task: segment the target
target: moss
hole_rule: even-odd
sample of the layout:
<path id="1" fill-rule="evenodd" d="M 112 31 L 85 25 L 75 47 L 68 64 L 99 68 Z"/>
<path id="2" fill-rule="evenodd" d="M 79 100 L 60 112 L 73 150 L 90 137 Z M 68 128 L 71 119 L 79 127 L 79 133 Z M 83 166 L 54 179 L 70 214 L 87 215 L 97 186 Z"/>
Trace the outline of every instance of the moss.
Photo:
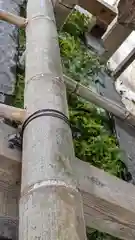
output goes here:
<path id="1" fill-rule="evenodd" d="M 24 74 L 19 74 L 21 73 L 17 74 L 17 80 L 15 88 L 15 93 L 13 99 L 13 106 L 21 108 L 23 108 L 24 104 Z"/>

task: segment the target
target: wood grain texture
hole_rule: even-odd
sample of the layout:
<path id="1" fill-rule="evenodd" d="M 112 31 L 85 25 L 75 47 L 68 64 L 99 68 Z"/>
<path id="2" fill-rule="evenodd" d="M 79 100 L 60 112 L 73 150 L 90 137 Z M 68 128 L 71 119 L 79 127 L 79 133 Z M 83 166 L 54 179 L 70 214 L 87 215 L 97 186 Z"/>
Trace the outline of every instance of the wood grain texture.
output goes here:
<path id="1" fill-rule="evenodd" d="M 28 0 L 27 7 L 27 18 L 29 19 L 26 31 L 26 73 L 25 80 L 24 103 L 26 111 L 26 118 L 37 111 L 44 109 L 50 109 L 47 111 L 56 115 L 50 115 L 36 118 L 28 124 L 24 131 L 23 138 L 22 170 L 21 187 L 21 196 L 19 204 L 19 240 L 36 239 L 56 240 L 57 239 L 86 240 L 86 235 L 84 219 L 82 198 L 80 193 L 77 188 L 76 181 L 73 176 L 72 171 L 72 162 L 74 158 L 74 151 L 71 130 L 68 124 L 57 116 L 58 113 L 68 116 L 68 109 L 66 93 L 66 89 L 62 75 L 62 70 L 56 25 L 53 8 L 51 0 L 33 0 Z"/>
<path id="2" fill-rule="evenodd" d="M 131 33 L 132 31 L 133 30 L 127 27 L 126 29 L 122 24 L 119 24 L 116 17 L 113 21 L 108 28 L 106 32 L 103 36 L 102 38 L 106 52 L 102 54 L 104 55 L 102 57 L 106 59 L 106 61 L 111 57 L 120 46 L 126 39 Z"/>

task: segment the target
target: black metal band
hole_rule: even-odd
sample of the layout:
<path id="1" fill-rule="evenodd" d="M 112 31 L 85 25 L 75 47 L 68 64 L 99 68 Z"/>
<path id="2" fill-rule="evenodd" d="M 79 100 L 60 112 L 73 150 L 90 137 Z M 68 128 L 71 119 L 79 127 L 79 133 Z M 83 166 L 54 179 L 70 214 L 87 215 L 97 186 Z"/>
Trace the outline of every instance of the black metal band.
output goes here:
<path id="1" fill-rule="evenodd" d="M 68 118 L 61 112 L 57 110 L 51 109 L 42 109 L 40 110 L 39 110 L 35 112 L 26 119 L 23 124 L 21 134 L 23 136 L 24 131 L 28 124 L 35 119 L 41 117 L 45 116 L 49 116 L 61 119 L 62 120 L 70 126 L 70 123 Z"/>

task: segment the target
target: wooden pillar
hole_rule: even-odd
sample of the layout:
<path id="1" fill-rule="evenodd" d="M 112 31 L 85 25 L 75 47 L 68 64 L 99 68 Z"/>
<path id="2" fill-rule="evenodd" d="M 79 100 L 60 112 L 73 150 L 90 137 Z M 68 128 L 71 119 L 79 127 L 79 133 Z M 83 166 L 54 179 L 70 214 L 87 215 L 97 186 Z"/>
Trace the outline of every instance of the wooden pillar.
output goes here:
<path id="1" fill-rule="evenodd" d="M 85 226 L 84 222 L 82 198 L 78 190 L 72 167 L 74 157 L 74 153 L 71 130 L 68 124 L 66 116 L 68 116 L 68 109 L 66 95 L 66 89 L 63 78 L 58 40 L 52 4 L 50 0 L 33 0 L 28 0 L 27 13 L 28 22 L 26 34 L 26 73 L 25 82 L 24 105 L 26 109 L 27 117 L 39 110 L 44 110 L 40 116 L 35 114 L 36 117 L 27 125 L 24 131 L 23 140 L 22 173 L 21 193 L 19 219 L 19 240 L 36 239 L 56 240 L 60 239 L 69 240 L 86 240 Z"/>

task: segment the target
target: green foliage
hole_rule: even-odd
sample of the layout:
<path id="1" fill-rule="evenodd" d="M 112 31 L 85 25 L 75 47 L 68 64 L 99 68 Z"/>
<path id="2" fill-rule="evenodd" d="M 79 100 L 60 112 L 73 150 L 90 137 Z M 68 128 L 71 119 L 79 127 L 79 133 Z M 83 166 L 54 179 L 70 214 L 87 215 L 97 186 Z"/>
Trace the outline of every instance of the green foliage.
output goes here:
<path id="1" fill-rule="evenodd" d="M 88 30 L 88 26 L 90 23 L 90 17 L 80 13 L 80 12 L 76 10 L 75 9 L 69 17 L 68 20 L 65 25 L 64 23 L 63 30 L 63 31 L 68 33 L 73 36 L 75 36 L 75 38 L 81 38 L 83 36 L 84 32 L 86 32 Z"/>
<path id="2" fill-rule="evenodd" d="M 68 101 L 70 113 L 70 119 L 75 133 L 74 144 L 76 156 L 85 161 L 89 162 L 95 166 L 103 169 L 107 171 L 116 176 L 120 177 L 123 173 L 123 164 L 121 161 L 121 156 L 119 148 L 117 142 L 116 138 L 110 133 L 110 129 L 109 122 L 108 118 L 104 111 L 91 104 L 89 104 L 77 97 L 72 95 L 68 97 Z M 74 36 L 66 32 L 70 25 L 75 24 L 75 26 L 79 22 L 78 18 L 80 15 L 80 13 L 73 13 L 73 18 L 71 15 L 71 20 L 69 19 L 68 23 L 65 24 L 64 28 L 59 37 L 61 54 L 63 66 L 64 71 L 71 77 L 75 79 L 80 82 L 91 85 L 93 80 L 94 76 L 98 74 L 100 70 L 105 67 L 101 63 L 99 58 L 94 54 L 82 43 L 80 38 L 78 38 L 78 31 L 76 37 L 74 32 Z M 86 22 L 88 23 L 87 16 L 85 21 L 84 14 L 81 19 L 82 33 L 86 28 Z M 73 23 L 73 19 L 75 19 L 75 23 Z"/>
<path id="3" fill-rule="evenodd" d="M 12 104 L 16 107 L 23 108 L 24 104 L 24 73 L 22 70 L 20 73 L 20 69 L 16 69 L 18 70 L 17 79 L 16 83 L 14 96 L 12 102 Z M 18 50 L 21 55 L 24 52 L 25 48 L 25 30 L 20 28 L 19 31 L 19 48 Z"/>
<path id="4" fill-rule="evenodd" d="M 23 28 L 19 28 L 19 51 L 24 51 L 25 49 L 25 30 Z"/>
<path id="5" fill-rule="evenodd" d="M 118 240 L 118 239 L 111 236 L 107 234 L 101 233 L 97 232 L 99 231 L 94 231 L 91 233 L 87 234 L 87 236 L 88 240 L 90 239 L 91 240 Z"/>
<path id="6" fill-rule="evenodd" d="M 13 104 L 14 106 L 19 108 L 23 108 L 24 104 L 24 74 L 19 74 L 18 72 L 17 76 L 17 80 L 15 88 L 15 94 L 13 100 Z"/>
<path id="7" fill-rule="evenodd" d="M 73 129 L 74 135 L 74 139 L 75 153 L 77 157 L 87 162 L 88 162 L 97 167 L 105 170 L 116 176 L 120 177 L 123 176 L 123 164 L 121 161 L 121 153 L 119 148 L 117 142 L 116 138 L 111 134 L 108 117 L 104 111 L 99 111 L 94 105 L 86 103 L 75 96 L 71 96 L 69 99 L 69 103 L 70 119 Z"/>
<path id="8" fill-rule="evenodd" d="M 87 84 L 87 85 L 93 81 L 93 76 L 99 72 L 103 67 L 104 69 L 104 65 L 102 65 L 98 57 L 84 46 L 80 40 L 81 39 L 77 39 L 73 36 L 72 36 L 68 33 L 63 32 L 59 34 L 59 38 L 60 48 L 63 66 L 63 69 L 64 73 L 68 75 L 77 81 L 84 83 L 82 84 Z"/>
<path id="9" fill-rule="evenodd" d="M 71 123 L 73 132 L 75 153 L 77 157 L 94 165 L 95 166 L 105 170 L 114 175 L 121 178 L 125 171 L 125 167 L 121 160 L 122 155 L 119 148 L 117 143 L 117 139 L 111 134 L 109 122 L 108 117 L 104 111 L 91 104 L 89 104 L 77 97 L 76 96 L 67 94 L 68 95 L 68 99 L 70 118 Z M 74 29 L 79 21 L 78 20 L 78 13 L 77 16 L 73 15 L 73 16 L 64 27 L 63 31 L 60 35 L 60 47 L 61 53 L 64 72 L 71 77 L 80 82 L 91 85 L 94 77 L 102 68 L 106 69 L 106 67 L 102 65 L 100 61 L 91 51 L 87 49 L 78 37 L 82 37 L 82 35 L 86 28 L 85 24 L 80 25 L 83 26 L 80 32 L 79 25 L 76 31 Z M 100 233 L 97 231 L 92 232 L 94 233 L 88 235 L 88 239 L 108 240 L 112 240 L 116 239 L 106 234 Z M 75 23 L 73 23 L 73 18 L 75 19 Z"/>

